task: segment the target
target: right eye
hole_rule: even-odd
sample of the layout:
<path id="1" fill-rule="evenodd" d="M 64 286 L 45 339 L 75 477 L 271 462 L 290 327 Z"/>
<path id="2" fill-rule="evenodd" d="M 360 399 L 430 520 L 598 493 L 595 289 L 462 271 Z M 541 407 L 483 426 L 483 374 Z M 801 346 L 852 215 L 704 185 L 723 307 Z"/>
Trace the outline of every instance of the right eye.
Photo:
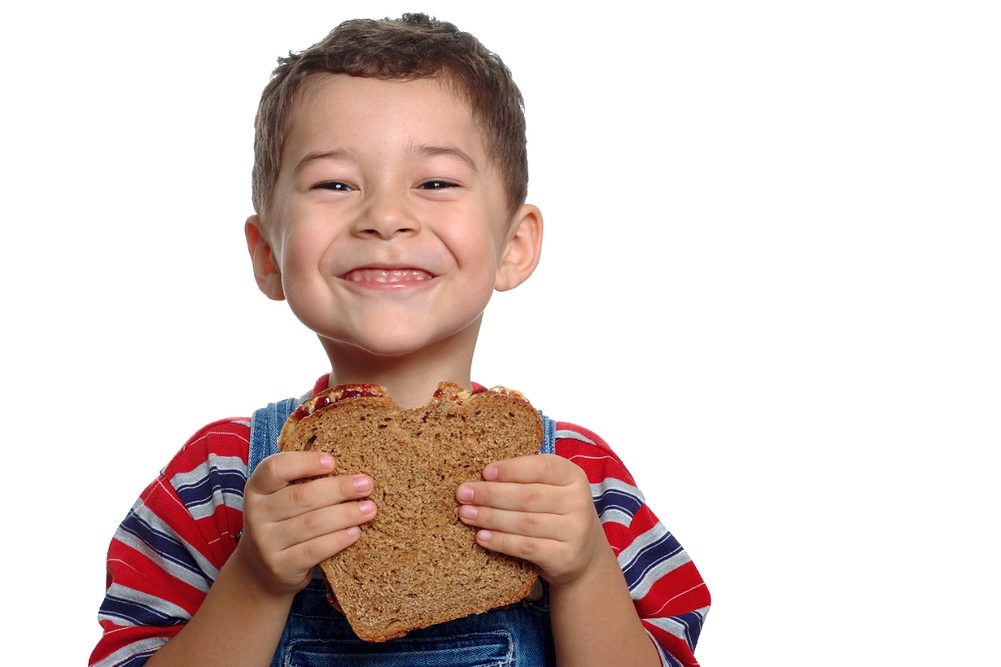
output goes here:
<path id="1" fill-rule="evenodd" d="M 339 192 L 349 192 L 354 190 L 354 188 L 346 183 L 337 181 L 320 182 L 314 186 L 314 189 L 321 189 Z"/>

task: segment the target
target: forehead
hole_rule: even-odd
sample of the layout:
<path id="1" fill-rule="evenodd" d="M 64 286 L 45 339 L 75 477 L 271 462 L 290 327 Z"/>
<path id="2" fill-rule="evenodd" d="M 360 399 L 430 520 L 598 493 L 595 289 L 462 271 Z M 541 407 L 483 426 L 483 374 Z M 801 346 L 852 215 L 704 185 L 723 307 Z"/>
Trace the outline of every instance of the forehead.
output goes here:
<path id="1" fill-rule="evenodd" d="M 386 80 L 351 76 L 342 74 L 318 74 L 306 79 L 293 107 L 282 157 L 282 169 L 302 156 L 304 151 L 350 147 L 362 151 L 379 154 L 397 148 L 416 145 L 454 146 L 470 154 L 478 161 L 488 162 L 484 137 L 468 103 L 440 78 L 407 80 Z"/>

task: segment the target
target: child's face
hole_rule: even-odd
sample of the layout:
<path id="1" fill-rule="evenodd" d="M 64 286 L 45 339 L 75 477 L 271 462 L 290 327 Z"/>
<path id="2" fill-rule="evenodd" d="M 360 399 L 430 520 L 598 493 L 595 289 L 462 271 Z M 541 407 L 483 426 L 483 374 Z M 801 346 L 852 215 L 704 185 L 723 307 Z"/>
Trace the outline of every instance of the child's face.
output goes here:
<path id="1" fill-rule="evenodd" d="M 324 74 L 308 83 L 294 111 L 268 218 L 260 227 L 275 274 L 261 283 L 263 252 L 253 252 L 254 217 L 247 231 L 261 288 L 273 298 L 285 297 L 296 316 L 323 339 L 325 346 L 346 346 L 381 355 L 405 355 L 458 336 L 474 342 L 480 317 L 494 289 L 509 289 L 528 277 L 535 263 L 523 275 L 511 269 L 512 238 L 526 216 L 539 218 L 535 207 L 524 207 L 511 218 L 501 176 L 491 161 L 467 104 L 437 80 L 391 81 Z"/>

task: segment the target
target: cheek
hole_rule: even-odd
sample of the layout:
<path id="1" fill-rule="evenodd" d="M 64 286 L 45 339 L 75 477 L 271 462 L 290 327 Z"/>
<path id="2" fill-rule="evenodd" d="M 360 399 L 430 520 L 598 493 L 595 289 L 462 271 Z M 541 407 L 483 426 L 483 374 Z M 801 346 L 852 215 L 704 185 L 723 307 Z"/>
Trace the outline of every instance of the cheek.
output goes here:
<path id="1" fill-rule="evenodd" d="M 286 262 L 290 264 L 299 265 L 307 263 L 315 267 L 315 261 L 331 245 L 331 239 L 328 230 L 325 225 L 312 222 L 307 219 L 289 226 L 284 239 L 284 249 L 286 253 Z"/>

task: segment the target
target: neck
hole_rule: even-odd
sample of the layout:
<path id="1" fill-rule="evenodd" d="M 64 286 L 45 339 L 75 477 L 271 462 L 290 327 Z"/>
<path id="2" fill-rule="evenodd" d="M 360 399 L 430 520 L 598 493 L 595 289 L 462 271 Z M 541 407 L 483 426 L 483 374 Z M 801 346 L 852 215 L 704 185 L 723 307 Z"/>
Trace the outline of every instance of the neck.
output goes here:
<path id="1" fill-rule="evenodd" d="M 394 356 L 383 356 L 325 339 L 321 339 L 331 365 L 330 386 L 349 383 L 366 383 L 383 385 L 397 405 L 404 408 L 419 407 L 428 404 L 440 381 L 450 381 L 466 388 L 471 388 L 471 365 L 477 331 L 471 331 L 465 336 L 454 336 L 409 354 Z M 469 333 L 473 336 L 471 341 L 467 340 Z"/>

